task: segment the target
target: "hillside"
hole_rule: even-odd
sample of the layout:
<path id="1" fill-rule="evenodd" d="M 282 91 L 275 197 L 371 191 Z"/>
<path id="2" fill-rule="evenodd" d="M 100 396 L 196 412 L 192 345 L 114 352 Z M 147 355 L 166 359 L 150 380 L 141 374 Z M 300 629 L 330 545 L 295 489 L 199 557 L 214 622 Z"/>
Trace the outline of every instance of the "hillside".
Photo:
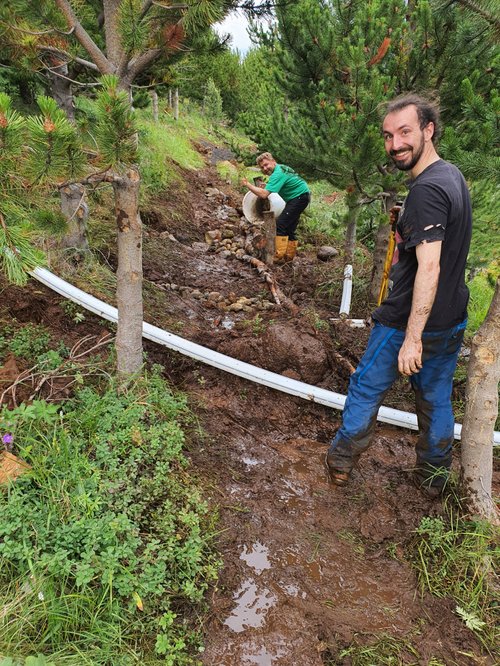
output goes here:
<path id="1" fill-rule="evenodd" d="M 423 592 L 410 561 L 415 548 L 415 533 L 424 517 L 444 520 L 453 498 L 444 503 L 428 499 L 410 484 L 415 433 L 378 424 L 372 448 L 344 490 L 330 485 L 323 463 L 326 448 L 339 423 L 339 413 L 236 377 L 146 342 L 147 364 L 160 364 L 169 383 L 186 394 L 200 426 L 191 430 L 188 447 L 191 473 L 200 479 L 210 504 L 219 509 L 217 547 L 224 562 L 218 584 L 210 591 L 209 612 L 204 624 L 206 666 L 377 664 L 439 664 L 467 666 L 496 663 L 494 656 L 458 616 L 454 599 Z M 358 362 L 368 335 L 367 329 L 353 329 L 330 321 L 338 311 L 342 264 L 318 262 L 314 246 L 302 251 L 294 263 L 272 269 L 272 274 L 284 297 L 279 305 L 256 269 L 235 255 L 251 231 L 241 218 L 241 193 L 219 177 L 215 162 L 224 155 L 206 141 L 197 147 L 206 165 L 200 169 L 178 169 L 183 185 L 159 194 L 143 213 L 144 235 L 145 320 L 222 353 L 301 381 L 345 394 L 351 368 Z M 20 325 L 41 324 L 69 347 L 89 334 L 98 338 L 109 333 L 109 327 L 89 313 L 77 325 L 59 298 L 33 280 L 23 289 L 2 284 L 1 321 L 12 318 Z M 36 390 L 28 381 L 3 396 L 12 403 L 36 395 L 57 401 L 71 393 L 71 387 L 54 380 Z M 412 398 L 402 381 L 392 392 L 385 404 L 411 410 Z M 11 358 L 0 371 L 4 388 L 24 369 Z M 67 266 L 68 274 L 80 286 L 102 297 L 102 286 L 87 282 Z M 338 280 L 333 295 L 320 289 L 326 281 Z M 363 303 L 355 301 L 353 316 L 366 316 Z M 111 245 L 106 261 L 113 267 L 116 259 Z M 500 472 L 497 468 L 494 488 L 499 492 Z M 226 249 L 216 250 L 224 238 Z"/>

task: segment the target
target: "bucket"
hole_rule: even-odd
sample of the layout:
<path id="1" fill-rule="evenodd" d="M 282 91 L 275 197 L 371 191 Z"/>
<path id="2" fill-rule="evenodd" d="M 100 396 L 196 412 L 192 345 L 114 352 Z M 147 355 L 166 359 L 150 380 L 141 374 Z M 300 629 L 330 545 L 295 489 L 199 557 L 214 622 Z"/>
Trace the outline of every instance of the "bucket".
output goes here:
<path id="1" fill-rule="evenodd" d="M 253 192 L 249 191 L 244 196 L 242 204 L 243 213 L 246 219 L 251 223 L 263 220 L 263 204 L 265 200 L 256 196 Z M 275 193 L 270 193 L 268 200 L 270 204 L 270 209 L 275 215 L 277 217 L 281 214 L 286 204 L 279 194 Z"/>
<path id="2" fill-rule="evenodd" d="M 30 465 L 9 452 L 3 450 L 0 454 L 0 485 L 6 483 L 11 480 L 15 480 L 20 475 L 31 469 Z"/>

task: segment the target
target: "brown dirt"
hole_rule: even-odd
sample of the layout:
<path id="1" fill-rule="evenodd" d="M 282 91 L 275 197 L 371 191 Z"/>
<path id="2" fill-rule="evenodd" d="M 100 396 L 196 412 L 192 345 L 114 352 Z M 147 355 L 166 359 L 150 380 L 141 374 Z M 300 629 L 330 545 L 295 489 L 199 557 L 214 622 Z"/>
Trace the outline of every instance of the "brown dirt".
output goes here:
<path id="1" fill-rule="evenodd" d="M 350 658 L 338 656 L 352 643 L 371 644 L 385 634 L 413 647 L 413 652 L 402 649 L 398 663 L 426 665 L 434 658 L 447 665 L 494 664 L 455 613 L 453 602 L 419 592 L 411 566 L 405 561 L 405 548 L 423 515 L 441 515 L 442 505 L 423 496 L 409 483 L 415 434 L 379 424 L 373 446 L 344 490 L 331 486 L 322 464 L 327 446 L 339 422 L 339 413 L 244 380 L 147 342 L 148 361 L 162 363 L 169 380 L 188 394 L 206 436 L 191 436 L 189 447 L 192 468 L 207 489 L 207 495 L 220 512 L 218 544 L 224 562 L 219 582 L 211 594 L 204 659 L 205 666 L 315 666 L 351 663 Z M 207 251 L 204 232 L 221 227 L 220 206 L 239 208 L 242 196 L 218 180 L 214 169 L 208 165 L 205 171 L 184 173 L 188 186 L 173 214 L 177 198 L 159 199 L 145 215 L 144 265 L 147 321 L 226 354 L 288 376 L 344 393 L 349 379 L 349 364 L 356 365 L 367 339 L 368 331 L 326 324 L 336 308 L 318 288 L 325 280 L 342 274 L 341 262 L 325 265 L 317 262 L 313 252 L 303 253 L 293 264 L 273 269 L 279 286 L 300 308 L 294 317 L 284 306 L 238 312 L 227 311 L 216 299 L 204 299 L 192 291 L 215 292 L 232 302 L 242 296 L 272 301 L 266 285 L 248 264 Z M 0 318 L 41 323 L 69 346 L 88 333 L 99 339 L 107 330 L 106 325 L 91 314 L 78 326 L 63 311 L 58 297 L 32 281 L 24 290 L 3 284 Z M 411 396 L 401 383 L 393 390 L 387 404 L 411 409 Z M 7 383 L 14 370 L 11 358 L 0 372 L 0 382 Z M 238 226 L 238 216 L 228 222 Z"/>

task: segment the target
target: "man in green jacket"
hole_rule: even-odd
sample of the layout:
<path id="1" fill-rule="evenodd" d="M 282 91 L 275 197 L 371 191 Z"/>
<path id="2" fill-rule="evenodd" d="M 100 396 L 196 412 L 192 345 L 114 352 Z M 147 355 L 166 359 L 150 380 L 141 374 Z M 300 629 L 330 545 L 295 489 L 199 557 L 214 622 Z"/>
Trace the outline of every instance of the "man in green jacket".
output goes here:
<path id="1" fill-rule="evenodd" d="M 295 233 L 299 221 L 300 215 L 310 202 L 310 191 L 306 182 L 291 168 L 282 164 L 277 164 L 271 153 L 265 152 L 257 157 L 256 162 L 264 174 L 270 177 L 264 187 L 259 187 L 250 183 L 247 179 L 243 179 L 242 183 L 259 198 L 266 199 L 272 193 L 278 193 L 286 204 L 283 211 L 276 220 L 277 234 L 275 240 L 275 261 L 292 261 L 295 256 L 298 244 Z"/>

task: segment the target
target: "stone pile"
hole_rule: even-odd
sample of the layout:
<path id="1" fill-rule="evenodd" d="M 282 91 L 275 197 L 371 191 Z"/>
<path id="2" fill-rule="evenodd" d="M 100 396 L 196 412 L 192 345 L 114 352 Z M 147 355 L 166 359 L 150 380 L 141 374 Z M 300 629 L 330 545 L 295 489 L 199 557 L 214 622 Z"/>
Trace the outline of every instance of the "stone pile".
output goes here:
<path id="1" fill-rule="evenodd" d="M 234 256 L 241 260 L 245 254 L 262 259 L 264 249 L 266 245 L 266 237 L 264 231 L 264 223 L 260 221 L 252 223 L 241 217 L 239 224 L 228 222 L 222 225 L 221 228 L 211 230 L 205 233 L 205 240 L 208 246 L 208 250 L 211 252 L 221 253 L 223 257 L 228 258 Z"/>
<path id="2" fill-rule="evenodd" d="M 275 304 L 262 297 L 254 297 L 250 298 L 243 296 L 238 297 L 234 292 L 230 292 L 227 297 L 216 291 L 203 291 L 199 289 L 186 286 L 180 286 L 174 283 L 161 282 L 155 282 L 159 288 L 165 291 L 170 291 L 177 292 L 182 298 L 190 297 L 198 301 L 205 306 L 228 312 L 251 312 L 255 310 L 263 311 L 270 310 L 275 308 Z"/>

